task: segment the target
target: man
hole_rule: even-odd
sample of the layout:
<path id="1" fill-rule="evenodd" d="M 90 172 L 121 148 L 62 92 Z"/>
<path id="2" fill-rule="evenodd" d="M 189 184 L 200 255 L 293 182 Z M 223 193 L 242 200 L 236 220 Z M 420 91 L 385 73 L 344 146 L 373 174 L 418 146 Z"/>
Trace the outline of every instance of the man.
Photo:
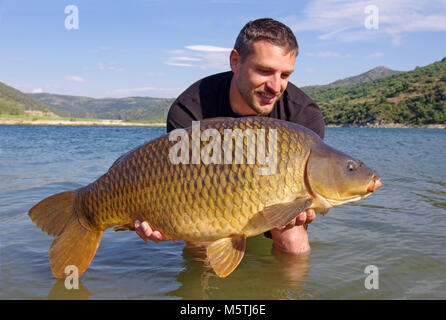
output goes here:
<path id="1" fill-rule="evenodd" d="M 192 122 L 214 117 L 265 116 L 295 122 L 313 130 L 323 138 L 325 124 L 320 110 L 314 102 L 304 93 L 288 81 L 290 76 L 293 72 L 295 60 L 298 53 L 298 44 L 291 30 L 283 24 L 272 19 L 266 18 L 248 22 L 240 32 L 233 49 L 230 54 L 230 63 L 231 71 L 210 76 L 195 83 L 179 96 L 170 108 L 167 120 L 167 131 L 191 126 Z M 310 252 L 310 247 L 306 228 L 315 218 L 316 214 L 313 209 L 308 209 L 283 228 L 273 230 L 264 234 L 273 239 L 273 246 L 286 252 L 301 253 Z M 148 223 L 136 221 L 135 228 L 138 235 L 145 241 L 151 240 L 158 241 L 166 240 L 160 232 L 152 230 Z"/>

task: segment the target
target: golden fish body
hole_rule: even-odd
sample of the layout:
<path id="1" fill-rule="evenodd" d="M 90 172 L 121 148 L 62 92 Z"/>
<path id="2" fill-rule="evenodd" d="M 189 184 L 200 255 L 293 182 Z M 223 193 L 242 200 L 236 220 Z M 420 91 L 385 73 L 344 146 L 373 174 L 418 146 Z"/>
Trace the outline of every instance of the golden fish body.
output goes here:
<path id="1" fill-rule="evenodd" d="M 78 266 L 80 273 L 84 272 L 93 258 L 99 243 L 103 230 L 118 225 L 133 225 L 134 220 L 144 220 L 168 238 L 189 241 L 214 241 L 208 248 L 208 257 L 213 268 L 220 277 L 227 276 L 236 268 L 244 254 L 246 238 L 286 224 L 307 208 L 325 209 L 332 206 L 330 196 L 311 187 L 313 175 L 321 180 L 316 173 L 308 172 L 309 161 L 313 158 L 311 167 L 330 166 L 326 160 L 334 155 L 339 158 L 346 156 L 327 146 L 310 130 L 291 122 L 259 117 L 225 118 L 202 121 L 198 128 L 194 126 L 183 131 L 173 139 L 172 133 L 161 136 L 127 153 L 118 159 L 106 173 L 91 184 L 83 188 L 54 195 L 42 201 L 31 209 L 29 215 L 42 230 L 57 237 L 50 250 L 50 263 L 54 276 L 63 279 L 65 267 L 70 264 Z M 358 184 L 365 184 L 369 190 L 371 181 L 380 181 L 369 169 L 360 176 L 368 176 Z M 75 245 L 84 242 L 81 250 Z M 177 162 L 179 153 L 184 161 Z M 367 190 L 360 197 L 370 194 Z M 245 138 L 236 138 L 245 133 Z M 58 219 L 53 218 L 58 211 Z M 321 186 L 325 182 L 317 181 Z"/>
<path id="2" fill-rule="evenodd" d="M 171 142 L 166 135 L 145 144 L 125 155 L 104 175 L 88 186 L 80 190 L 76 198 L 76 205 L 84 213 L 87 227 L 102 230 L 120 224 L 132 223 L 135 219 L 148 221 L 151 226 L 160 231 L 169 238 L 190 241 L 210 241 L 236 234 L 256 235 L 269 229 L 253 218 L 268 205 L 290 201 L 304 196 L 309 197 L 304 184 L 303 175 L 305 163 L 308 156 L 313 136 L 297 126 L 284 125 L 266 118 L 243 118 L 234 120 L 210 121 L 203 122 L 200 126 L 201 133 L 210 128 L 216 129 L 224 137 L 224 129 L 252 129 L 256 135 L 256 129 L 264 129 L 266 138 L 269 129 L 277 129 L 278 142 L 277 149 L 278 161 L 276 174 L 259 175 L 259 164 L 223 164 L 172 164 L 169 158 L 169 151 L 176 142 Z M 242 139 L 234 139 L 234 152 L 237 148 L 237 143 L 243 143 Z M 245 159 L 247 149 L 244 146 Z M 201 151 L 205 144 L 201 143 Z M 191 128 L 188 132 L 191 137 Z"/>

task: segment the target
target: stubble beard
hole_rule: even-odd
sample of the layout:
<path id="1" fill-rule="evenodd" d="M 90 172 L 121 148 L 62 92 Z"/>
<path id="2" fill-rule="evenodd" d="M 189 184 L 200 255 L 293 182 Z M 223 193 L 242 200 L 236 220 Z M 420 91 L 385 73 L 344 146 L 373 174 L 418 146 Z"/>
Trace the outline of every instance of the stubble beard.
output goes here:
<path id="1" fill-rule="evenodd" d="M 243 99 L 252 110 L 259 116 L 265 116 L 271 113 L 272 110 L 275 104 L 280 96 L 276 97 L 276 98 L 273 103 L 268 105 L 268 108 L 263 108 L 255 104 L 255 96 L 257 95 L 257 91 L 255 90 L 246 89 L 242 88 L 238 88 L 240 94 Z"/>

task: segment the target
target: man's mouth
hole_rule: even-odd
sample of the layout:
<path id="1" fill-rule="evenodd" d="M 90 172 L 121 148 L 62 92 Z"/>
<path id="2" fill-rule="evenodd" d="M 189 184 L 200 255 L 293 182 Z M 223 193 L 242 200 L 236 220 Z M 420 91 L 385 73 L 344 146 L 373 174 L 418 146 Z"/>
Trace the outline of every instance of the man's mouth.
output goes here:
<path id="1" fill-rule="evenodd" d="M 260 92 L 257 92 L 257 94 L 260 98 L 263 103 L 265 104 L 269 104 L 273 103 L 276 97 L 276 95 L 272 94 L 268 94 Z"/>

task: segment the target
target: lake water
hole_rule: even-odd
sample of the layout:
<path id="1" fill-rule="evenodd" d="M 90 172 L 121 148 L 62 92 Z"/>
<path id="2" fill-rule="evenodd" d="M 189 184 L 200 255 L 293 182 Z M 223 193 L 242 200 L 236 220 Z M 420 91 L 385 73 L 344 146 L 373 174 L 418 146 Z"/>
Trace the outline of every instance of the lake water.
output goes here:
<path id="1" fill-rule="evenodd" d="M 239 267 L 227 278 L 221 279 L 203 265 L 203 252 L 185 249 L 184 242 L 145 243 L 133 232 L 115 232 L 110 229 L 105 232 L 94 260 L 82 277 L 79 290 L 66 290 L 63 281 L 54 279 L 49 267 L 48 250 L 53 239 L 41 231 L 28 217 L 27 212 L 35 203 L 52 194 L 81 187 L 93 181 L 105 172 L 117 157 L 135 147 L 164 133 L 166 128 L 142 127 L 0 126 L 0 230 L 1 248 L 0 299 L 270 299 L 446 299 L 446 130 L 414 129 L 327 128 L 325 142 L 336 148 L 362 160 L 381 175 L 383 186 L 367 199 L 351 204 L 331 209 L 328 215 L 318 217 L 308 228 L 312 250 L 310 255 L 301 256 L 272 251 L 271 241 L 262 235 L 248 239 L 246 254 Z M 368 266 L 376 266 L 372 275 L 379 276 L 371 281 L 365 271 Z M 368 283 L 380 285 L 378 289 L 366 289 Z"/>

